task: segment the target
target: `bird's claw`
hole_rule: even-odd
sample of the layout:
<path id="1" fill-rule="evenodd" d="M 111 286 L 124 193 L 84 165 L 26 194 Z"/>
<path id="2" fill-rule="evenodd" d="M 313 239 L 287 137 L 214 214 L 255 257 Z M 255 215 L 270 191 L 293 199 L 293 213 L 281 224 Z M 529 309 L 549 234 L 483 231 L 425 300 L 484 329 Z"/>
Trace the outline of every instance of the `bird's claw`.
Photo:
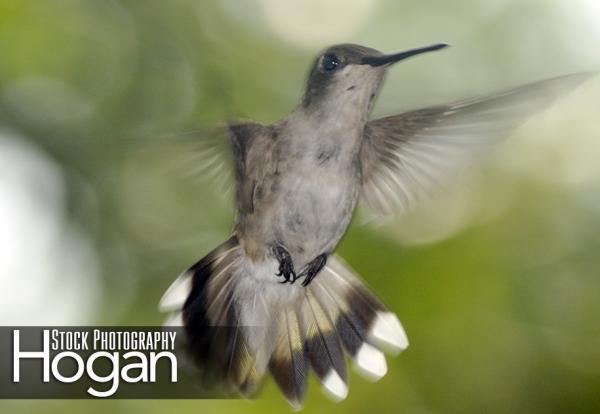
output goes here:
<path id="1" fill-rule="evenodd" d="M 287 260 L 282 260 L 279 265 L 279 271 L 276 276 L 285 278 L 279 283 L 288 283 L 288 282 L 293 284 L 296 280 L 298 278 L 294 270 L 292 262 Z"/>
<path id="2" fill-rule="evenodd" d="M 279 263 L 278 273 L 276 273 L 276 276 L 285 278 L 279 283 L 288 283 L 292 284 L 299 278 L 304 277 L 302 284 L 303 287 L 308 286 L 314 278 L 322 269 L 326 265 L 327 259 L 327 254 L 325 253 L 318 256 L 313 260 L 298 274 L 296 274 L 291 256 L 285 247 L 281 245 L 276 245 L 273 249 L 275 256 Z"/>
<path id="3" fill-rule="evenodd" d="M 275 255 L 279 263 L 279 271 L 276 276 L 285 278 L 280 283 L 289 283 L 293 284 L 298 278 L 294 268 L 292 259 L 288 251 L 282 245 L 277 245 L 274 249 Z"/>
<path id="4" fill-rule="evenodd" d="M 305 269 L 301 273 L 298 277 L 306 276 L 303 282 L 302 281 L 302 286 L 305 287 L 309 285 L 314 278 L 325 265 L 327 261 L 327 254 L 323 253 L 310 262 Z"/>

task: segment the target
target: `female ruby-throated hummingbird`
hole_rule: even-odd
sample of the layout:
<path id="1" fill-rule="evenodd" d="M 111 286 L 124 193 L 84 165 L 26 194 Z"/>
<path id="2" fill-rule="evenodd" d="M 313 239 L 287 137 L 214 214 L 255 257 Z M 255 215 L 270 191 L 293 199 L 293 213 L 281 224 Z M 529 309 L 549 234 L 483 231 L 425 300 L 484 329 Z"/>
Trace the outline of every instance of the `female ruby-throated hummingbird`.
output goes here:
<path id="1" fill-rule="evenodd" d="M 358 369 L 374 380 L 383 376 L 387 369 L 382 349 L 399 352 L 409 344 L 399 319 L 385 307 L 340 258 L 331 255 L 346 230 L 359 198 L 375 212 L 385 214 L 404 209 L 441 181 L 463 161 L 503 137 L 532 114 L 588 78 L 591 74 L 574 74 L 538 82 L 496 94 L 430 107 L 369 121 L 369 113 L 386 70 L 395 63 L 415 55 L 445 48 L 445 43 L 389 55 L 360 45 L 346 44 L 329 47 L 317 57 L 311 69 L 302 101 L 288 117 L 270 126 L 248 121 L 227 126 L 226 130 L 234 160 L 237 214 L 233 235 L 181 275 L 161 299 L 161 309 L 176 312 L 176 321 L 184 325 L 192 350 L 202 364 L 208 364 L 232 389 L 251 396 L 268 369 L 290 403 L 299 407 L 306 393 L 308 371 L 312 369 L 332 398 L 343 399 L 347 394 L 347 373 L 343 355 L 349 354 Z"/>

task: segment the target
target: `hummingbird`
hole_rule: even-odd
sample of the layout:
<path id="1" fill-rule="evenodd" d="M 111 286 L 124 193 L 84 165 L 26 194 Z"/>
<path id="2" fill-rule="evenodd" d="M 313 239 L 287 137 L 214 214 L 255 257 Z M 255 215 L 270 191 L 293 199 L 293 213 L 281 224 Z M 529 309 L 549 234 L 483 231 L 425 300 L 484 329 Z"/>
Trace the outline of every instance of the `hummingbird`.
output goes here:
<path id="1" fill-rule="evenodd" d="M 384 216 L 407 210 L 431 190 L 443 186 L 443 181 L 466 160 L 476 156 L 509 134 L 531 115 L 549 106 L 554 100 L 592 76 L 587 72 L 544 80 L 499 92 L 420 109 L 373 120 L 369 116 L 386 71 L 406 58 L 447 48 L 445 43 L 388 54 L 357 44 L 334 45 L 319 53 L 312 64 L 301 101 L 287 117 L 270 125 L 245 120 L 227 125 L 222 132 L 223 143 L 228 141 L 235 181 L 236 217 L 232 236 L 177 277 L 160 301 L 161 310 L 173 313 L 170 323 L 183 326 L 196 361 L 216 373 L 229 389 L 248 397 L 255 394 L 268 371 L 292 407 L 301 407 L 306 394 L 308 373 L 312 370 L 332 399 L 343 400 L 348 394 L 348 375 L 345 358 L 350 357 L 358 371 L 376 381 L 388 371 L 383 351 L 397 353 L 408 347 L 407 335 L 397 316 L 389 310 L 342 258 L 333 253 L 346 231 L 359 201 L 364 202 L 373 213 Z"/>

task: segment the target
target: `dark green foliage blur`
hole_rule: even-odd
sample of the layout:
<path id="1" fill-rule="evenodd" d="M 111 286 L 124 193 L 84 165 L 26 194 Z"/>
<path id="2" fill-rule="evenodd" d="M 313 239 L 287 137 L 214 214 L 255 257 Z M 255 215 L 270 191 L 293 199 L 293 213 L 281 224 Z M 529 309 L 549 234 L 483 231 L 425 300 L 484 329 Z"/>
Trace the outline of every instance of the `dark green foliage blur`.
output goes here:
<path id="1" fill-rule="evenodd" d="M 561 74 L 599 68 L 600 8 L 583 9 L 591 1 L 493 0 L 411 0 L 333 1 L 337 6 L 298 1 L 72 0 L 0 0 L 0 137 L 9 133 L 46 157 L 56 168 L 64 185 L 61 212 L 65 225 L 89 243 L 94 268 L 82 268 L 80 274 L 95 278 L 85 323 L 103 325 L 160 325 L 164 316 L 157 312 L 157 302 L 171 280 L 229 235 L 234 217 L 230 193 L 224 194 L 223 185 L 196 172 L 203 168 L 179 138 L 182 134 L 230 119 L 251 118 L 268 124 L 286 115 L 299 101 L 307 69 L 318 51 L 334 42 L 356 42 L 388 52 L 439 42 L 451 43 L 452 48 L 403 63 L 390 72 L 373 113 L 382 116 Z M 597 78 L 520 129 L 491 156 L 420 209 L 380 226 L 364 225 L 362 212 L 354 221 L 338 250 L 401 319 L 412 344 L 404 354 L 388 358 L 389 373 L 375 385 L 352 373 L 348 399 L 338 405 L 328 401 L 313 377 L 303 412 L 386 413 L 600 413 L 600 146 L 600 85 Z M 257 401 L 2 401 L 0 412 L 34 413 L 243 413 L 290 412 L 289 407 L 269 379 Z M 15 275 L 1 275 L 8 290 Z M 23 260 L 36 261 L 24 250 Z M 308 19 L 303 27 L 295 19 Z"/>

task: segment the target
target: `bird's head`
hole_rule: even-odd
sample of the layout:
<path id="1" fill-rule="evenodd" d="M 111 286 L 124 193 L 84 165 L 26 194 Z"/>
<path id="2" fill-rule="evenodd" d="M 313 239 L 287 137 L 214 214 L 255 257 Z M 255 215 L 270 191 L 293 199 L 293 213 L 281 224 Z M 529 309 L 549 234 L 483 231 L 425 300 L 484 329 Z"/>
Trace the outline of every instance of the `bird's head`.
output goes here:
<path id="1" fill-rule="evenodd" d="M 422 48 L 414 49 L 392 54 L 384 54 L 374 49 L 354 44 L 343 44 L 330 47 L 318 55 L 310 71 L 302 104 L 306 108 L 329 110 L 335 108 L 341 109 L 346 108 L 367 112 L 376 94 L 386 69 L 391 65 L 414 55 L 441 49 L 447 46 L 446 44 L 437 44 Z"/>

